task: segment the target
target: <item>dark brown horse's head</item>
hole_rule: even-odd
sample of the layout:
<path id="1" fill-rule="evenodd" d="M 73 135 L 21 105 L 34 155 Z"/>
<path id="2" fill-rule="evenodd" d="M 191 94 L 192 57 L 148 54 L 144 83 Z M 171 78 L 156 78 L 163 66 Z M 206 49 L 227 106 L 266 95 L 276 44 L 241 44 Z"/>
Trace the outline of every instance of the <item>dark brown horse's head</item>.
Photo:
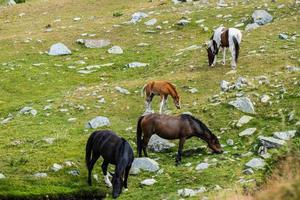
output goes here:
<path id="1" fill-rule="evenodd" d="M 214 134 L 210 133 L 206 134 L 209 135 L 207 140 L 206 140 L 208 144 L 208 146 L 213 152 L 214 153 L 220 154 L 224 152 L 223 151 L 218 139 Z"/>

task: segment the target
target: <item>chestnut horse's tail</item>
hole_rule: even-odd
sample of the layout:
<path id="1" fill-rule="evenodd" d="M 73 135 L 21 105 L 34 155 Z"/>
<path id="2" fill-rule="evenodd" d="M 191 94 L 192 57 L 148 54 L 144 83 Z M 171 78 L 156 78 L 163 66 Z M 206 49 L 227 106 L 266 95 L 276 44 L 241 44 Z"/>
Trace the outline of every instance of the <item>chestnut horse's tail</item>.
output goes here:
<path id="1" fill-rule="evenodd" d="M 97 131 L 96 131 L 92 133 L 89 138 L 86 145 L 86 154 L 85 159 L 86 163 L 86 167 L 89 168 L 91 157 L 93 145 L 94 138 L 97 133 Z"/>
<path id="2" fill-rule="evenodd" d="M 141 121 L 143 120 L 144 116 L 141 116 L 138 120 L 136 132 L 136 136 L 137 152 L 138 156 L 141 157 L 142 147 L 142 132 Z"/>

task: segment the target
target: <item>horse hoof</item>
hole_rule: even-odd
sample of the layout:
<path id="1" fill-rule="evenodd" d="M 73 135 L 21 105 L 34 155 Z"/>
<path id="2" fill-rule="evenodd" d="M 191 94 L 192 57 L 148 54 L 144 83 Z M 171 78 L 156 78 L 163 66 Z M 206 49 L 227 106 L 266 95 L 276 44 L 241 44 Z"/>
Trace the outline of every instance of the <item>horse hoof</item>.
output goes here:
<path id="1" fill-rule="evenodd" d="M 128 191 L 128 188 L 125 188 L 124 190 L 125 192 Z"/>

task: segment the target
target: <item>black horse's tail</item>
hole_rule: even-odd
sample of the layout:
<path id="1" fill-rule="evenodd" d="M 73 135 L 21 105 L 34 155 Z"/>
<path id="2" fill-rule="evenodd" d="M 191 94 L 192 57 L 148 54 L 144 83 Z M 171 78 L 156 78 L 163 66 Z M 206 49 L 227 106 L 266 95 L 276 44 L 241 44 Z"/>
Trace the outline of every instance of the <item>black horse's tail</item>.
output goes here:
<path id="1" fill-rule="evenodd" d="M 85 159 L 86 163 L 86 167 L 89 168 L 89 164 L 91 159 L 92 150 L 94 138 L 97 132 L 96 131 L 92 133 L 89 138 L 86 145 L 86 154 Z"/>
<path id="2" fill-rule="evenodd" d="M 235 49 L 235 62 L 237 63 L 238 58 L 239 54 L 239 50 L 240 48 L 239 43 L 236 37 L 234 35 L 233 38 L 232 37 L 234 43 Z"/>
<path id="3" fill-rule="evenodd" d="M 141 122 L 144 117 L 145 116 L 141 116 L 138 120 L 136 134 L 137 151 L 139 157 L 141 156 L 142 146 L 142 133 Z"/>

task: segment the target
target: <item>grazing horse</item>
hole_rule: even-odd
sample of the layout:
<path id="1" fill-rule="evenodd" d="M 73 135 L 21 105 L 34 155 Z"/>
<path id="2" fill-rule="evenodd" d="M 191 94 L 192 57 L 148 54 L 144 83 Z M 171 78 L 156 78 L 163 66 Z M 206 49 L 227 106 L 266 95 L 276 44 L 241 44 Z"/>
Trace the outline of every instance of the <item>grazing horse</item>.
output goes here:
<path id="1" fill-rule="evenodd" d="M 117 198 L 121 194 L 123 186 L 127 190 L 127 181 L 130 168 L 134 159 L 134 154 L 132 149 L 129 143 L 124 139 L 120 137 L 113 132 L 108 130 L 101 131 L 96 131 L 91 134 L 87 142 L 86 147 L 86 165 L 88 169 L 88 184 L 91 185 L 91 174 L 94 165 L 100 156 L 102 156 L 104 160 L 102 164 L 102 170 L 105 177 L 105 182 L 109 187 L 113 186 L 112 194 L 113 198 Z M 115 169 L 115 173 L 113 174 L 112 183 L 110 182 L 109 177 L 107 173 L 108 164 L 116 165 Z"/>
<path id="2" fill-rule="evenodd" d="M 176 87 L 169 82 L 165 81 L 150 81 L 143 87 L 142 92 L 142 97 L 144 92 L 145 94 L 146 92 L 146 110 L 151 110 L 151 102 L 153 98 L 155 95 L 160 96 L 161 100 L 160 105 L 160 109 L 159 113 L 161 114 L 164 106 L 166 103 L 168 95 L 172 96 L 175 105 L 179 110 L 181 107 L 180 102 L 180 98 L 176 90 Z"/>
<path id="3" fill-rule="evenodd" d="M 215 153 L 222 153 L 223 151 L 220 145 L 218 138 L 208 129 L 206 125 L 196 118 L 190 115 L 186 114 L 182 114 L 178 116 L 174 116 L 162 115 L 153 113 L 140 117 L 137 124 L 137 148 L 138 156 L 141 157 L 142 155 L 142 149 L 147 158 L 147 147 L 149 140 L 154 133 L 161 137 L 165 139 L 179 139 L 179 146 L 178 153 L 176 159 L 176 166 L 181 162 L 181 158 L 183 146 L 185 141 L 191 137 L 195 136 L 202 139 L 208 143 L 208 147 Z"/>
<path id="4" fill-rule="evenodd" d="M 217 60 L 217 55 L 219 51 L 219 48 L 222 47 L 223 53 L 223 59 L 222 64 L 225 65 L 226 48 L 229 48 L 231 53 L 232 57 L 231 65 L 233 69 L 235 69 L 237 64 L 237 60 L 239 55 L 240 43 L 241 43 L 242 35 L 241 31 L 235 28 L 231 28 L 219 27 L 214 32 L 214 33 L 210 39 L 207 50 L 208 54 L 208 58 L 209 66 L 213 66 L 216 64 Z"/>

